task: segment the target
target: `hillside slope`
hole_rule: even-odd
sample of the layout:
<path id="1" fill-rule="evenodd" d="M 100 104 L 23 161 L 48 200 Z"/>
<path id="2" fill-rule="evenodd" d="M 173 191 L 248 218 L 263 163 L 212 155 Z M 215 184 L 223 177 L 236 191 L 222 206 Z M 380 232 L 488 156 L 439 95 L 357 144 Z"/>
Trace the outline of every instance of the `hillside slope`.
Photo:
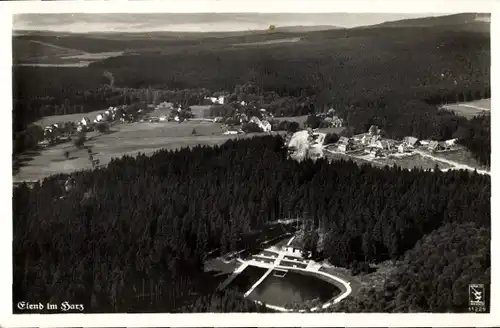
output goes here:
<path id="1" fill-rule="evenodd" d="M 406 253 L 403 260 L 394 273 L 388 276 L 384 284 L 371 288 L 366 288 L 360 291 L 357 299 L 351 299 L 334 306 L 333 311 L 338 312 L 445 312 L 466 312 L 468 308 L 468 284 L 473 283 L 484 284 L 488 292 L 490 281 L 491 260 L 490 255 L 490 229 L 471 223 L 464 224 L 448 224 L 424 237 L 416 244 L 414 248 Z"/>

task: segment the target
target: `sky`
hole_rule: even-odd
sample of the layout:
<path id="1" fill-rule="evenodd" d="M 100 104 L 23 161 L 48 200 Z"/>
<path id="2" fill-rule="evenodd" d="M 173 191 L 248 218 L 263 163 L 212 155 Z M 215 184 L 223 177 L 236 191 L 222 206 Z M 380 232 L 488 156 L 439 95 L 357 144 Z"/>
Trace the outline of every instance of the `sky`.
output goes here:
<path id="1" fill-rule="evenodd" d="M 293 13 L 280 14 L 236 13 L 197 13 L 175 14 L 170 13 L 150 14 L 61 14 L 20 14 L 14 15 L 13 30 L 45 30 L 61 32 L 86 33 L 91 32 L 148 32 L 159 31 L 192 32 L 239 31 L 267 29 L 271 24 L 277 27 L 290 26 L 302 26 L 329 25 L 346 28 L 376 24 L 388 21 L 429 16 L 438 16 L 431 14 L 407 14 L 341 13 L 297 14 Z"/>

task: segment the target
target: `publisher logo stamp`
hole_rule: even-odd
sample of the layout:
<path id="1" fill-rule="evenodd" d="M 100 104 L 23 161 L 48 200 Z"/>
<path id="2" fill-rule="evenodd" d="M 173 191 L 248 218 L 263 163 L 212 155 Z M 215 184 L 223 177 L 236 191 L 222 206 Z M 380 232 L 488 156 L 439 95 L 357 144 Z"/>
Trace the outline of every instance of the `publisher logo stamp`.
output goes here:
<path id="1" fill-rule="evenodd" d="M 469 287 L 469 307 L 475 312 L 483 312 L 483 308 L 484 310 L 486 305 L 485 298 L 485 289 L 483 284 L 470 284 Z"/>

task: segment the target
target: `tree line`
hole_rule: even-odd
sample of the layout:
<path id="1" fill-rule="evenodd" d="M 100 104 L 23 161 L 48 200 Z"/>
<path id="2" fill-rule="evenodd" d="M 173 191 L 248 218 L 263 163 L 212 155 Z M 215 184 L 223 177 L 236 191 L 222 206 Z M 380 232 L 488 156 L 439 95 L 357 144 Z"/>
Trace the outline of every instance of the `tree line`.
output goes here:
<path id="1" fill-rule="evenodd" d="M 211 250 L 220 249 L 221 253 L 239 250 L 253 243 L 245 237 L 249 231 L 265 227 L 269 221 L 295 216 L 306 217 L 323 238 L 320 246 L 316 238 L 308 242 L 321 255 L 337 265 L 349 267 L 358 262 L 372 263 L 388 259 L 398 260 L 423 237 L 446 224 L 473 224 L 487 228 L 490 224 L 490 177 L 465 171 L 427 172 L 417 169 L 409 171 L 393 167 L 378 168 L 357 165 L 350 161 L 328 162 L 323 159 L 298 163 L 288 159 L 283 140 L 276 136 L 227 141 L 224 145 L 212 147 L 200 146 L 172 151 L 160 150 L 150 157 L 140 154 L 136 157 L 125 156 L 112 160 L 106 168 L 73 173 L 76 188 L 66 193 L 62 186 L 68 175 L 51 176 L 31 189 L 24 185 L 15 188 L 13 196 L 14 237 L 13 241 L 14 279 L 13 288 L 14 304 L 21 299 L 62 301 L 69 299 L 88 305 L 89 312 L 131 312 L 152 309 L 159 312 L 170 312 L 190 308 L 194 310 L 261 310 L 230 293 L 213 295 L 218 279 L 203 270 L 204 262 Z M 144 290 L 149 285 L 155 297 L 138 297 Z M 476 262 L 485 270 L 486 263 Z"/>

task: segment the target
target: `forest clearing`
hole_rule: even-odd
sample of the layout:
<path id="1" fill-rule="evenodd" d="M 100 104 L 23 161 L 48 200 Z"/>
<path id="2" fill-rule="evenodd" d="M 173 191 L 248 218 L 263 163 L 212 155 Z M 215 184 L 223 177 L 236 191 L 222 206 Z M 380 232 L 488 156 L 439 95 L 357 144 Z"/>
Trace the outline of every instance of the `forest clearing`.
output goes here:
<path id="1" fill-rule="evenodd" d="M 128 154 L 134 156 L 139 153 L 149 155 L 160 149 L 166 149 L 170 150 L 201 145 L 219 145 L 230 139 L 248 138 L 260 134 L 254 133 L 239 135 L 226 135 L 222 134 L 221 124 L 215 123 L 188 121 L 180 124 L 175 122 L 118 124 L 113 126 L 110 133 L 102 134 L 91 132 L 87 134 L 88 141 L 84 145 L 92 148 L 95 159 L 99 159 L 101 165 L 105 165 L 113 158 L 118 158 Z M 91 163 L 88 159 L 86 149 L 78 150 L 71 141 L 55 145 L 37 152 L 32 152 L 27 155 L 21 156 L 22 166 L 19 172 L 13 178 L 14 182 L 29 180 L 39 180 L 54 174 L 67 173 L 82 170 L 92 169 Z M 70 152 L 69 160 L 64 157 L 65 150 Z M 44 124 L 48 121 L 52 121 L 55 116 L 44 119 Z M 87 116 L 84 114 L 75 114 L 72 116 Z"/>

